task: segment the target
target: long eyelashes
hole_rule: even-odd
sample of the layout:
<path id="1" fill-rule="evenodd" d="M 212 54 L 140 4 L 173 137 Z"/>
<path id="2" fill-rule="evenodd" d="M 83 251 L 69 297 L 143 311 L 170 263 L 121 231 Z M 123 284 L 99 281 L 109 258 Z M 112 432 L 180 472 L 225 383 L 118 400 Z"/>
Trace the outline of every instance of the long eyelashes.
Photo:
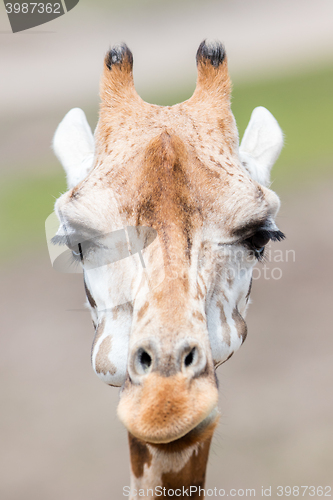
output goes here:
<path id="1" fill-rule="evenodd" d="M 81 243 L 78 244 L 80 259 L 83 264 L 83 255 L 82 250 Z"/>
<path id="2" fill-rule="evenodd" d="M 59 235 L 57 234 L 52 237 L 51 242 L 54 245 L 67 245 L 68 241 L 68 236 L 66 235 Z"/>
<path id="3" fill-rule="evenodd" d="M 78 251 L 76 251 L 72 249 L 72 257 L 75 262 L 82 262 L 83 264 L 83 253 L 81 243 L 80 243 L 76 246 L 78 247 Z"/>
<path id="4" fill-rule="evenodd" d="M 265 230 L 268 234 L 270 238 L 270 240 L 275 241 L 281 241 L 285 239 L 286 238 L 285 234 L 281 231 L 279 230 L 275 231 L 269 230 Z"/>
<path id="5" fill-rule="evenodd" d="M 265 263 L 267 261 L 265 247 L 264 247 L 260 253 L 256 252 L 255 255 L 257 259 L 260 263 Z"/>
<path id="6" fill-rule="evenodd" d="M 286 238 L 284 234 L 279 230 L 273 230 L 261 229 L 255 233 L 255 234 L 248 238 L 243 242 L 245 246 L 249 248 L 254 254 L 258 261 L 263 262 L 265 261 L 265 246 L 271 241 L 281 241 Z"/>
<path id="7" fill-rule="evenodd" d="M 56 234 L 51 240 L 51 242 L 55 245 L 65 245 L 71 250 L 72 254 L 72 258 L 74 262 L 82 262 L 83 264 L 83 257 L 82 244 L 80 243 L 70 243 L 70 239 L 69 239 L 68 235 L 60 235 Z"/>
<path id="8" fill-rule="evenodd" d="M 271 241 L 276 241 L 280 242 L 286 238 L 285 234 L 281 230 L 260 229 L 250 237 L 242 241 L 243 245 L 248 248 L 259 262 L 264 263 L 266 260 L 265 246 Z M 54 245 L 67 245 L 71 252 L 73 261 L 78 263 L 79 262 L 84 263 L 84 258 L 82 244 L 78 243 L 69 245 L 69 237 L 66 235 L 55 235 L 51 240 Z M 86 254 L 88 240 L 84 245 Z"/>

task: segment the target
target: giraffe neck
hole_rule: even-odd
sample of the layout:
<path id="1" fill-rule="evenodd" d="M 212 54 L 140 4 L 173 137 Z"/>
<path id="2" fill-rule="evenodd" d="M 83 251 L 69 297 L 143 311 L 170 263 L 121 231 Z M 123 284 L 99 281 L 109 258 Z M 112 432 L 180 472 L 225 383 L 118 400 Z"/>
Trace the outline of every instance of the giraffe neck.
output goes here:
<path id="1" fill-rule="evenodd" d="M 130 500 L 135 500 L 141 498 L 151 499 L 160 498 L 181 498 L 204 499 L 204 494 L 203 490 L 205 483 L 206 468 L 212 436 L 217 422 L 215 421 L 203 431 L 198 432 L 193 431 L 183 438 L 168 444 L 151 444 L 140 440 L 129 433 L 129 442 L 131 466 L 131 491 Z"/>

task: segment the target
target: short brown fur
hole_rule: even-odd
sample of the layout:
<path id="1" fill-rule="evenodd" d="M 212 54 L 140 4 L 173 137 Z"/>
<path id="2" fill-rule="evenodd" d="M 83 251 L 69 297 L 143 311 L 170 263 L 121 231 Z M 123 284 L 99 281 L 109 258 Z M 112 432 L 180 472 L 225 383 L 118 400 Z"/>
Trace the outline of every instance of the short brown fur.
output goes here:
<path id="1" fill-rule="evenodd" d="M 148 449 L 147 444 L 133 436 L 131 433 L 128 433 L 130 451 L 131 467 L 134 474 L 136 478 L 142 477 L 144 472 L 144 465 L 147 464 L 147 467 L 150 467 L 152 458 L 152 456 Z"/>
<path id="2" fill-rule="evenodd" d="M 211 439 L 210 437 L 199 446 L 203 448 L 198 453 L 194 450 L 191 457 L 183 468 L 183 469 L 178 472 L 162 473 L 162 487 L 168 489 L 179 489 L 183 492 L 183 488 L 188 489 L 192 486 L 197 487 L 198 491 L 189 497 L 194 499 L 203 498 L 203 494 L 199 494 L 199 488 L 203 488 L 205 483 L 206 469 Z M 172 497 L 164 497 L 168 499 Z"/>

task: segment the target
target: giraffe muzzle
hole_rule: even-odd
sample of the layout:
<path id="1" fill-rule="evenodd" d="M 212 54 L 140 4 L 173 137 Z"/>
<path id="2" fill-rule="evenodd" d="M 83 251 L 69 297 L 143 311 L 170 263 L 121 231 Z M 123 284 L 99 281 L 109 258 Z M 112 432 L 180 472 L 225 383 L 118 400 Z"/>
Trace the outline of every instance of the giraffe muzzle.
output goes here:
<path id="1" fill-rule="evenodd" d="M 217 406 L 218 394 L 212 361 L 206 354 L 203 346 L 197 339 L 191 338 L 180 339 L 174 346 L 170 344 L 168 348 L 155 338 L 149 338 L 136 342 L 130 351 L 128 366 L 128 378 L 123 387 L 118 408 L 118 416 L 130 433 L 141 440 L 152 443 L 166 443 L 171 442 L 184 436 L 206 419 Z"/>

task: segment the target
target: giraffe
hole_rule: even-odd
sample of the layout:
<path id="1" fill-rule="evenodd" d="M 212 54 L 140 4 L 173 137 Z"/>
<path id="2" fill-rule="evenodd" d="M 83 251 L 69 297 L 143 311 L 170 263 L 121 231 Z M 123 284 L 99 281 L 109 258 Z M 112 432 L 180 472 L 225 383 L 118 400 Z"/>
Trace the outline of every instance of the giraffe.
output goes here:
<path id="1" fill-rule="evenodd" d="M 203 499 L 207 461 L 211 440 L 219 419 L 217 367 L 229 359 L 246 339 L 247 327 L 244 319 L 250 296 L 253 266 L 264 257 L 265 244 L 285 238 L 274 222 L 280 205 L 278 196 L 268 187 L 270 171 L 282 148 L 283 136 L 276 119 L 263 106 L 254 109 L 240 146 L 237 129 L 230 105 L 231 85 L 224 46 L 219 42 L 202 41 L 196 55 L 198 76 L 196 88 L 190 100 L 171 106 L 163 107 L 144 102 L 135 91 L 132 74 L 133 55 L 125 44 L 115 46 L 106 54 L 100 88 L 100 115 L 94 138 L 82 109 L 72 109 L 58 126 L 53 142 L 54 150 L 66 172 L 68 191 L 57 200 L 55 210 L 61 224 L 53 242 L 66 245 L 83 270 L 87 304 L 91 311 L 95 332 L 91 355 L 93 370 L 107 385 L 121 387 L 117 413 L 128 432 L 131 468 L 130 499 L 180 496 Z"/>

